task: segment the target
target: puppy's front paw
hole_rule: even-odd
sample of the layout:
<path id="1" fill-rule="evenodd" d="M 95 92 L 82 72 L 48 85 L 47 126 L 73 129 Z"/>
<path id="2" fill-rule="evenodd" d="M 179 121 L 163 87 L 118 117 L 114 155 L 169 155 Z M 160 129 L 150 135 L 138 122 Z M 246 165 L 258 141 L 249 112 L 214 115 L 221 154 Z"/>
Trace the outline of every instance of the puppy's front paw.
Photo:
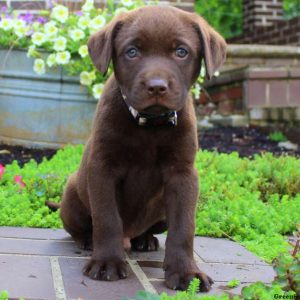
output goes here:
<path id="1" fill-rule="evenodd" d="M 188 287 L 190 282 L 195 278 L 201 279 L 200 280 L 200 291 L 203 292 L 208 292 L 211 288 L 212 283 L 213 285 L 213 280 L 208 276 L 205 273 L 201 272 L 195 264 L 192 264 L 193 266 L 189 268 L 183 267 L 179 267 L 180 264 L 175 266 L 171 266 L 165 270 L 165 282 L 167 287 L 174 290 L 187 290 Z"/>
<path id="2" fill-rule="evenodd" d="M 83 270 L 84 275 L 88 276 L 92 279 L 97 280 L 109 281 L 113 281 L 126 278 L 128 275 L 128 271 L 126 262 L 124 260 L 117 258 L 118 259 L 99 260 L 91 259 L 88 263 Z"/>

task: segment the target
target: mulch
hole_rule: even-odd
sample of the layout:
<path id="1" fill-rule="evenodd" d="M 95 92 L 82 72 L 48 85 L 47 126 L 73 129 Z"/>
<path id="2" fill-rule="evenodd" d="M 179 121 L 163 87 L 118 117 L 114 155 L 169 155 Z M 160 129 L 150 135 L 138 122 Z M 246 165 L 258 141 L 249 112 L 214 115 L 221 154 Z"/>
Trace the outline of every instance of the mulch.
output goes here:
<path id="1" fill-rule="evenodd" d="M 14 160 L 18 161 L 18 163 L 21 167 L 31 159 L 34 159 L 37 163 L 41 163 L 44 157 L 45 158 L 50 159 L 54 156 L 57 151 L 58 150 L 50 149 L 35 149 L 27 148 L 20 146 L 14 146 L 10 145 L 0 144 L 0 163 L 4 166 L 8 164 L 11 164 Z"/>
<path id="2" fill-rule="evenodd" d="M 261 154 L 266 152 L 270 152 L 277 156 L 280 155 L 293 155 L 299 157 L 300 155 L 300 147 L 298 144 L 298 151 L 289 150 L 278 146 L 278 143 L 269 139 L 270 128 L 252 127 L 217 127 L 211 129 L 199 131 L 199 142 L 201 149 L 223 153 L 238 152 L 240 157 L 245 157 L 252 158 L 256 154 Z M 298 143 L 300 140 L 291 135 L 292 141 Z"/>
<path id="3" fill-rule="evenodd" d="M 259 154 L 267 152 L 271 152 L 275 155 L 292 155 L 300 157 L 300 150 L 294 151 L 289 150 L 279 147 L 277 142 L 271 141 L 268 136 L 268 130 L 263 128 L 255 127 L 217 127 L 211 129 L 201 130 L 199 134 L 199 141 L 201 149 L 223 153 L 230 153 L 234 151 L 239 153 L 240 157 L 245 157 L 252 158 L 255 154 Z M 57 150 L 51 149 L 30 149 L 19 146 L 15 146 L 0 144 L 0 164 L 5 165 L 10 164 L 16 159 L 21 167 L 31 159 L 33 159 L 39 163 L 41 162 L 43 158 L 51 159 Z"/>

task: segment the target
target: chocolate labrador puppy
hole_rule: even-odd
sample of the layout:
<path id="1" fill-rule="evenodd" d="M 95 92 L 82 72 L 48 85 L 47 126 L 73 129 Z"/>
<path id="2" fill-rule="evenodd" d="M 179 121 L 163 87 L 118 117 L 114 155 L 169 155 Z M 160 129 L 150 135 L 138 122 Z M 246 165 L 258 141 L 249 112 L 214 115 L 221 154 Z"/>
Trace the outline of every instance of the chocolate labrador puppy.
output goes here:
<path id="1" fill-rule="evenodd" d="M 94 280 L 117 280 L 127 277 L 127 267 L 125 259 L 124 244 L 140 251 L 149 251 L 158 249 L 158 241 L 152 234 L 162 232 L 168 229 L 164 265 L 166 285 L 172 289 L 186 289 L 190 281 L 195 277 L 200 278 L 202 291 L 208 291 L 212 283 L 211 279 L 199 270 L 193 258 L 194 219 L 196 203 L 198 198 L 198 178 L 194 166 L 195 155 L 198 148 L 197 140 L 196 121 L 192 100 L 188 93 L 191 86 L 198 77 L 203 60 L 208 78 L 221 66 L 225 59 L 226 45 L 223 38 L 208 25 L 200 16 L 171 7 L 149 6 L 117 16 L 103 29 L 91 37 L 88 43 L 89 53 L 99 72 L 106 73 L 112 59 L 114 74 L 107 81 L 97 109 L 91 135 L 87 143 L 79 170 L 69 178 L 61 205 L 61 216 L 65 228 L 82 247 L 93 249 L 92 256 L 83 272 Z"/>

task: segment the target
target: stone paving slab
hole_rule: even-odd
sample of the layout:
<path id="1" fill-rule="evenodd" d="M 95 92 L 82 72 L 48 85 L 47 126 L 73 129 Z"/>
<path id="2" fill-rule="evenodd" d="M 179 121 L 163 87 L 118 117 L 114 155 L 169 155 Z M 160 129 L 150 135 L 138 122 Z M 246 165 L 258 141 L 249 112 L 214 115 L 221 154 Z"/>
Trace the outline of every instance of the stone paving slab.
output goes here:
<path id="1" fill-rule="evenodd" d="M 11 298 L 16 298 L 23 297 L 27 299 L 55 299 L 55 294 L 51 271 L 51 265 L 49 259 L 45 257 L 39 257 L 37 256 L 28 258 L 27 256 L 0 255 L 0 291 L 4 289 L 8 291 Z"/>
<path id="2" fill-rule="evenodd" d="M 21 227 L 23 228 L 17 227 L 10 227 L 2 226 L 4 227 L 0 227 L 0 237 L 3 238 L 7 237 L 8 238 L 14 238 L 31 239 L 52 240 L 61 240 L 72 241 L 71 237 L 70 236 L 65 230 L 55 229 L 33 228 Z"/>
<path id="3" fill-rule="evenodd" d="M 127 279 L 114 282 L 102 282 L 92 280 L 82 274 L 82 269 L 92 252 L 80 250 L 64 230 L 0 227 L 0 290 L 8 290 L 12 298 L 24 297 L 28 300 L 46 299 L 50 300 L 54 299 L 113 300 L 119 300 L 123 297 L 133 297 L 137 290 L 146 290 L 156 293 L 166 292 L 171 295 L 175 293 L 164 286 L 162 264 L 164 257 L 166 235 L 157 235 L 160 242 L 160 249 L 155 252 L 142 253 L 132 252 L 127 252 L 127 261 L 129 265 L 130 274 Z M 254 255 L 238 244 L 224 239 L 216 239 L 200 237 L 196 237 L 194 251 L 196 260 L 200 268 L 214 279 L 215 283 L 209 294 L 220 294 L 225 291 L 227 282 L 233 279 L 238 279 L 242 282 L 239 287 L 230 290 L 230 294 L 239 294 L 243 286 L 256 281 L 271 282 L 275 275 L 273 269 Z"/>
<path id="4" fill-rule="evenodd" d="M 53 241 L 43 240 L 6 238 L 0 238 L 0 253 L 13 254 L 37 255 L 50 256 L 82 256 L 86 256 L 90 254 L 90 252 L 81 250 L 77 248 L 74 242 L 68 241 Z"/>
<path id="5" fill-rule="evenodd" d="M 257 264 L 268 265 L 253 254 L 247 250 L 242 246 L 236 243 L 229 240 L 204 237 L 199 238 L 201 239 L 195 239 L 194 244 L 194 248 L 196 253 L 206 262 L 232 263 L 234 260 L 234 263 Z"/>
<path id="6" fill-rule="evenodd" d="M 121 280 L 117 282 L 110 282 L 98 281 L 92 280 L 87 277 L 83 275 L 81 271 L 87 261 L 83 259 L 60 258 L 59 262 L 61 269 L 65 291 L 69 298 L 75 299 L 80 298 L 87 300 L 101 299 L 114 300 L 119 300 L 123 297 L 133 297 L 136 293 L 137 290 L 142 290 L 144 289 L 142 285 L 139 281 L 134 273 L 130 270 L 129 276 L 125 280 Z"/>

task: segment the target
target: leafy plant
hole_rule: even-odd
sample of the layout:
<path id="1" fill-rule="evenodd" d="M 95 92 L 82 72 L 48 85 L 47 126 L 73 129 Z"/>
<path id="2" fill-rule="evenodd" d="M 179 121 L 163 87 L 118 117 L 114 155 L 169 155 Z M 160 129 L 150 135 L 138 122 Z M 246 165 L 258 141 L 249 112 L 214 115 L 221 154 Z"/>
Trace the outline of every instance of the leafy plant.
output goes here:
<path id="1" fill-rule="evenodd" d="M 300 229 L 296 236 L 297 240 L 291 252 L 292 253 L 281 253 L 277 258 L 273 260 L 273 265 L 275 270 L 277 274 L 274 283 L 278 285 L 285 291 L 294 291 L 298 295 L 300 295 Z"/>
<path id="2" fill-rule="evenodd" d="M 243 17 L 242 12 L 242 0 L 218 0 L 206 1 L 196 0 L 195 5 L 195 11 L 201 15 L 219 32 L 225 37 L 228 38 L 238 35 L 242 33 L 242 21 Z"/>
<path id="3" fill-rule="evenodd" d="M 300 0 L 284 0 L 283 2 L 284 14 L 285 18 L 290 19 L 296 17 L 300 15 Z"/>
<path id="4" fill-rule="evenodd" d="M 0 291 L 0 300 L 8 300 L 9 294 L 6 290 L 2 290 L 4 291 Z"/>
<path id="5" fill-rule="evenodd" d="M 230 288 L 234 288 L 240 285 L 240 280 L 236 279 L 234 279 L 232 280 L 227 283 L 227 287 Z"/>
<path id="6" fill-rule="evenodd" d="M 286 136 L 281 132 L 279 131 L 274 131 L 276 132 L 271 132 L 273 133 L 269 134 L 269 138 L 271 141 L 278 142 L 282 142 L 287 140 Z"/>

